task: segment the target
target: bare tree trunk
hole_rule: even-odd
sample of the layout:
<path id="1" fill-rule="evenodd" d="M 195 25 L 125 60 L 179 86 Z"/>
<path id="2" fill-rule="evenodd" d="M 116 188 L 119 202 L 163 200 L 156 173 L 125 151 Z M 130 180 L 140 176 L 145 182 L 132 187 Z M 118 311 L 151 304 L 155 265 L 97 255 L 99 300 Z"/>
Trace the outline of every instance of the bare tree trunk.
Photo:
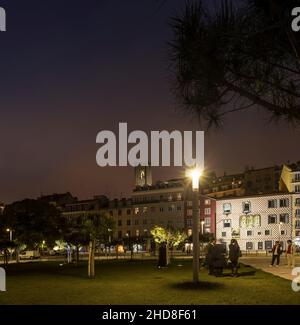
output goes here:
<path id="1" fill-rule="evenodd" d="M 80 265 L 79 264 L 79 245 L 77 245 L 76 248 L 76 266 Z"/>
<path id="2" fill-rule="evenodd" d="M 88 276 L 91 278 L 95 276 L 95 239 L 91 239 L 89 243 L 89 252 L 88 269 Z"/>

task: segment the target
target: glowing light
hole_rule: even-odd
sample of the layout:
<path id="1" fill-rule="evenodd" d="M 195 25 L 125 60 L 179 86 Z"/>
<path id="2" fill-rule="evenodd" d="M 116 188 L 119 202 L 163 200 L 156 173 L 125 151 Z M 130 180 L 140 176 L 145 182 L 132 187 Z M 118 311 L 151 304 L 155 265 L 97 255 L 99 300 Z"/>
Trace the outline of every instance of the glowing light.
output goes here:
<path id="1" fill-rule="evenodd" d="M 194 168 L 196 169 L 189 170 L 187 174 L 192 180 L 192 184 L 193 190 L 198 190 L 199 188 L 199 180 L 202 174 L 202 171 L 200 169 Z"/>

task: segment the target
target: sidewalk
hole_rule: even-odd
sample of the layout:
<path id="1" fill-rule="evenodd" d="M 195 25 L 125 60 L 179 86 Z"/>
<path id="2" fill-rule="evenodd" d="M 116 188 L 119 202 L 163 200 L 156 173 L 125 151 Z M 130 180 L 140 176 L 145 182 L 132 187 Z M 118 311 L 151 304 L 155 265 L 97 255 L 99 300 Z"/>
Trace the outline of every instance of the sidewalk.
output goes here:
<path id="1" fill-rule="evenodd" d="M 263 270 L 265 272 L 290 280 L 294 279 L 295 276 L 292 275 L 292 268 L 288 268 L 286 258 L 282 255 L 280 266 L 278 267 L 272 266 L 274 267 L 270 267 L 271 257 L 258 257 L 254 256 L 256 257 L 241 257 L 240 262 L 246 265 L 249 265 L 257 269 Z M 299 266 L 300 268 L 300 257 L 296 257 L 296 263 L 295 267 Z"/>

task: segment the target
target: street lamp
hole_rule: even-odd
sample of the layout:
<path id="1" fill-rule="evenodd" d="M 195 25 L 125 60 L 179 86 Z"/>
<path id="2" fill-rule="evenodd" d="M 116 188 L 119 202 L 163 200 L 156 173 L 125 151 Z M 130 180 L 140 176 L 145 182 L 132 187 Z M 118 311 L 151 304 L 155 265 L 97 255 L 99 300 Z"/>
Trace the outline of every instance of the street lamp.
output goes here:
<path id="1" fill-rule="evenodd" d="M 12 241 L 12 230 L 8 228 L 7 227 L 6 231 L 9 232 L 9 239 L 11 243 Z"/>
<path id="2" fill-rule="evenodd" d="M 281 227 L 283 224 L 283 222 L 280 222 L 279 225 L 279 244 L 281 240 Z"/>
<path id="3" fill-rule="evenodd" d="M 201 175 L 201 171 L 199 169 L 195 168 L 196 169 L 193 169 L 188 172 L 188 176 L 192 179 L 193 199 L 193 229 L 192 233 L 193 239 L 193 282 L 198 284 L 199 280 L 199 259 L 200 255 L 199 248 L 199 180 Z"/>

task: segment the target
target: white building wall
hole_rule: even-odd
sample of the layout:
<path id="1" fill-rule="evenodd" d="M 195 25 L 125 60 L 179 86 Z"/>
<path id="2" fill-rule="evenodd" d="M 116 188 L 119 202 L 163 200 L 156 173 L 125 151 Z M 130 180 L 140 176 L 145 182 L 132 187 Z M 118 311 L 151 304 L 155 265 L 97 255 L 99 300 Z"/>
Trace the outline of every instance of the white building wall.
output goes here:
<path id="1" fill-rule="evenodd" d="M 275 195 L 235 198 L 218 200 L 216 208 L 216 233 L 217 239 L 224 241 L 228 248 L 231 238 L 236 238 L 242 250 L 264 251 L 269 249 L 272 244 L 279 239 L 284 245 L 284 249 L 287 240 L 292 238 L 293 206 L 293 196 L 290 194 L 281 194 L 283 195 L 273 194 Z M 241 216 L 247 216 L 251 219 L 251 216 L 260 216 L 260 224 L 250 224 L 241 226 Z M 243 202 L 250 202 L 251 206 L 251 210 L 248 214 L 243 212 Z M 284 224 L 279 223 L 280 214 L 288 214 L 288 223 Z M 276 224 L 268 224 L 268 215 L 277 215 L 277 220 Z M 223 207 L 225 203 L 231 204 L 231 213 L 226 215 L 223 210 Z M 268 208 L 268 200 L 277 200 L 277 208 Z M 288 207 L 280 207 L 280 199 L 288 199 L 289 202 Z M 224 221 L 229 219 L 231 223 L 230 227 L 224 227 Z M 239 233 L 239 235 L 234 236 L 233 232 Z M 270 235 L 266 235 L 266 231 L 270 231 Z M 248 231 L 252 231 L 251 235 L 247 234 Z M 258 217 L 254 217 L 254 222 L 258 219 Z M 280 234 L 282 230 L 285 234 Z M 252 243 L 252 250 L 250 243 Z"/>

